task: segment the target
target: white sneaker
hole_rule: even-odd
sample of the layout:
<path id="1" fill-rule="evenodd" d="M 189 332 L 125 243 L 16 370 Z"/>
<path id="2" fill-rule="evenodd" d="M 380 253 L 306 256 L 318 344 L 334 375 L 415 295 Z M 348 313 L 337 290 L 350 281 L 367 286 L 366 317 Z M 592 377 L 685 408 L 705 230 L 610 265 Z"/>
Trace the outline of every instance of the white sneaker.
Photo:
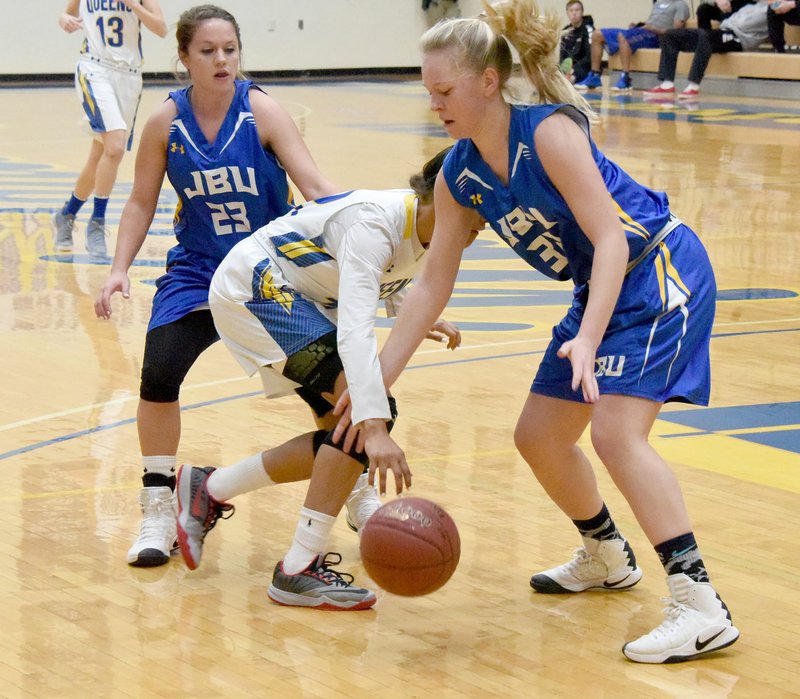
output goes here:
<path id="1" fill-rule="evenodd" d="M 163 565 L 169 561 L 170 553 L 177 545 L 176 509 L 177 504 L 175 495 L 168 486 L 162 487 L 146 487 L 141 489 L 139 497 L 142 513 L 142 521 L 139 535 L 127 554 L 128 565 L 139 567 L 151 567 Z"/>
<path id="2" fill-rule="evenodd" d="M 375 486 L 370 486 L 368 482 L 368 473 L 363 473 L 358 479 L 346 502 L 346 522 L 349 528 L 358 533 L 362 530 L 367 521 L 382 504 Z"/>
<path id="3" fill-rule="evenodd" d="M 642 571 L 636 564 L 634 555 L 626 539 L 615 539 L 603 541 L 583 537 L 584 546 L 575 550 L 572 561 L 532 576 L 530 586 L 539 593 L 560 593 L 579 592 L 591 589 L 614 590 L 628 589 L 638 583 L 642 576 Z"/>
<path id="4" fill-rule="evenodd" d="M 631 660 L 643 663 L 671 663 L 689 660 L 704 654 L 730 646 L 739 638 L 739 631 L 732 623 L 730 612 L 710 583 L 698 583 L 682 573 L 666 577 L 671 598 L 663 598 L 667 605 L 664 611 L 666 619 L 651 632 L 623 646 L 623 654 Z"/>

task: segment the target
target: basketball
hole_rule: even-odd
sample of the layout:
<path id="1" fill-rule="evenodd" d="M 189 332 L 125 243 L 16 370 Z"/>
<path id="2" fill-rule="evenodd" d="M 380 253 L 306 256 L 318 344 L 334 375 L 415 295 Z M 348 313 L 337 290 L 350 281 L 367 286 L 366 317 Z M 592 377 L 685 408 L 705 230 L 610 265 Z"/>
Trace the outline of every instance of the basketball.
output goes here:
<path id="1" fill-rule="evenodd" d="M 460 538 L 454 521 L 444 509 L 430 500 L 412 497 L 394 500 L 380 507 L 369 519 L 363 529 L 360 541 L 361 558 L 367 573 L 378 586 L 390 593 L 403 596 L 417 596 L 429 594 L 440 588 L 449 580 L 456 568 L 460 555 Z"/>

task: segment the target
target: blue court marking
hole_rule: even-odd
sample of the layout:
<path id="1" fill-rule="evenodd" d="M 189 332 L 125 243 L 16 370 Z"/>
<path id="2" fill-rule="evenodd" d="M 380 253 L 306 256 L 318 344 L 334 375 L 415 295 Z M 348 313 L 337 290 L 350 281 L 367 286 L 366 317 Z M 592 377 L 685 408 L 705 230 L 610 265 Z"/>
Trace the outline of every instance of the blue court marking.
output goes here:
<path id="1" fill-rule="evenodd" d="M 800 402 L 788 402 L 717 408 L 710 408 L 660 413 L 659 419 L 665 421 L 700 430 L 696 432 L 662 435 L 666 438 L 703 436 L 716 433 L 735 438 L 800 454 L 800 431 L 797 427 L 800 423 Z M 730 434 L 731 430 L 776 428 L 792 427 L 792 429 Z"/>
<path id="2" fill-rule="evenodd" d="M 665 412 L 660 415 L 658 419 L 708 432 L 754 428 L 776 427 L 800 424 L 800 402 L 787 402 L 716 408 L 710 408 Z"/>
<path id="3" fill-rule="evenodd" d="M 32 444 L 0 454 L 0 461 L 15 456 L 95 433 L 106 431 L 134 423 L 136 418 L 129 418 L 112 423 L 98 426 Z M 543 349 L 529 352 L 523 352 L 466 359 L 449 360 L 407 367 L 406 371 L 482 361 L 543 354 Z M 214 405 L 263 395 L 263 391 L 255 391 L 202 402 L 180 407 L 181 412 L 186 412 Z"/>

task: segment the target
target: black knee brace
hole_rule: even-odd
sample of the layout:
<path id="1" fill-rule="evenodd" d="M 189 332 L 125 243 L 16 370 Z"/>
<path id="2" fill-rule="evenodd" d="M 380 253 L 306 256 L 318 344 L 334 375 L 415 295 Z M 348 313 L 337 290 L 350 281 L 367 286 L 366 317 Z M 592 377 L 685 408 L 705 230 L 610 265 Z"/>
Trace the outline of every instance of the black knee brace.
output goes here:
<path id="1" fill-rule="evenodd" d="M 320 430 L 315 433 L 314 437 L 315 455 L 323 443 L 340 451 L 361 464 L 366 472 L 369 466 L 369 460 L 366 452 L 357 452 L 355 442 L 349 450 L 345 451 L 341 443 L 344 438 L 340 439 L 340 443 L 333 443 L 333 434 L 334 430 L 327 432 Z M 391 433 L 397 417 L 397 409 L 395 399 L 391 396 L 387 396 L 392 418 L 387 423 L 387 431 Z M 324 435 L 321 442 L 317 442 L 319 435 Z"/>
<path id="2" fill-rule="evenodd" d="M 209 310 L 202 310 L 189 313 L 173 323 L 157 327 L 147 333 L 141 374 L 140 397 L 146 401 L 163 403 L 177 401 L 179 397 L 180 387 L 188 371 L 202 352 L 219 339 Z"/>

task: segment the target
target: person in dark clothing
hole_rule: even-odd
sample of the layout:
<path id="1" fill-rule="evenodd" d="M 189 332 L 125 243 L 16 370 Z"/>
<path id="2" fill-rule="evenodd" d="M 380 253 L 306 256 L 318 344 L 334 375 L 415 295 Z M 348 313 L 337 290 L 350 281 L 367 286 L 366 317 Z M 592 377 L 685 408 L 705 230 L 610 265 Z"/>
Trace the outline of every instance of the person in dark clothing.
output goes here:
<path id="1" fill-rule="evenodd" d="M 594 29 L 592 16 L 584 14 L 584 6 L 580 0 L 567 0 L 566 9 L 569 24 L 562 29 L 560 48 L 560 64 L 565 66 L 571 63 L 571 74 L 568 68 L 565 72 L 572 82 L 581 81 L 587 76 L 591 66 L 591 35 Z"/>
<path id="2" fill-rule="evenodd" d="M 767 39 L 767 3 L 771 0 L 760 0 L 748 4 L 721 22 L 719 28 L 706 30 L 698 29 L 674 29 L 666 32 L 662 38 L 658 78 L 662 81 L 658 86 L 644 92 L 645 97 L 654 98 L 675 97 L 674 82 L 679 51 L 694 51 L 694 56 L 688 77 L 689 81 L 687 86 L 677 97 L 682 100 L 696 100 L 699 95 L 699 88 L 712 54 L 747 51 L 753 51 Z"/>
<path id="3" fill-rule="evenodd" d="M 768 33 L 770 42 L 777 53 L 785 53 L 785 45 L 784 30 L 785 24 L 796 26 L 800 25 L 800 7 L 797 0 L 779 0 L 771 3 L 767 14 Z"/>
<path id="4" fill-rule="evenodd" d="M 697 27 L 708 31 L 712 29 L 712 21 L 721 22 L 729 17 L 744 6 L 751 3 L 754 0 L 710 0 L 699 5 L 696 11 Z"/>

